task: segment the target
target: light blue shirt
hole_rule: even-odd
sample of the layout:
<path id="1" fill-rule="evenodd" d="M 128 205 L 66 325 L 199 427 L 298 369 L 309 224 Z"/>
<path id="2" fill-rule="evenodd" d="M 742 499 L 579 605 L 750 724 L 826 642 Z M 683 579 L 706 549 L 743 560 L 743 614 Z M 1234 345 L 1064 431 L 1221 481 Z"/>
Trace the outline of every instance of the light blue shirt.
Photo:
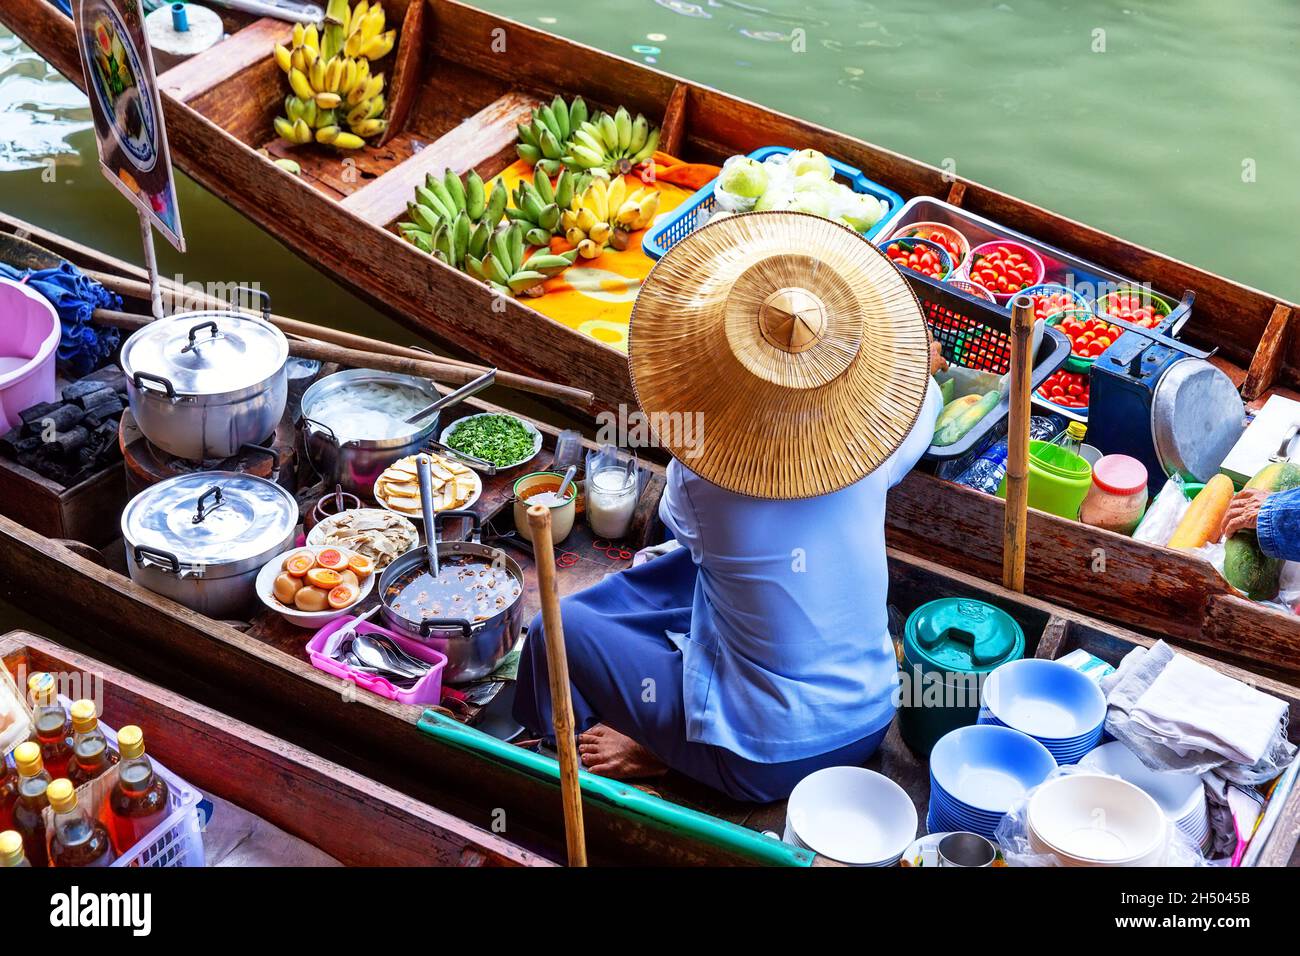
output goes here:
<path id="1" fill-rule="evenodd" d="M 882 728 L 892 717 L 897 665 L 887 626 L 887 571 L 884 529 L 886 494 L 915 465 L 930 444 L 942 399 L 932 381 L 916 426 L 897 452 L 875 471 L 843 490 L 810 499 L 768 500 L 736 495 L 701 478 L 675 459 L 670 463 L 659 515 L 699 568 L 693 601 L 691 634 L 675 637 L 682 648 L 688 740 L 720 746 L 752 761 L 774 763 L 803 759 L 846 746 Z"/>

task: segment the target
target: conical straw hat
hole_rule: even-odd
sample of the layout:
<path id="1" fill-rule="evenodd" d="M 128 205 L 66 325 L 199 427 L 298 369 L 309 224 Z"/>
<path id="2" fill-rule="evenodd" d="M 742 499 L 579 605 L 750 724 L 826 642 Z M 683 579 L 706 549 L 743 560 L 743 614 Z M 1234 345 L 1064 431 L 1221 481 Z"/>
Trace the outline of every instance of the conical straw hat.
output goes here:
<path id="1" fill-rule="evenodd" d="M 634 390 L 659 442 L 700 476 L 726 489 L 759 498 L 800 498 L 830 493 L 861 479 L 887 459 L 901 444 L 919 416 L 929 377 L 928 331 L 918 300 L 905 279 L 880 251 L 852 229 L 818 216 L 795 212 L 762 212 L 725 217 L 703 226 L 675 244 L 649 274 L 636 300 L 630 325 L 629 359 Z"/>

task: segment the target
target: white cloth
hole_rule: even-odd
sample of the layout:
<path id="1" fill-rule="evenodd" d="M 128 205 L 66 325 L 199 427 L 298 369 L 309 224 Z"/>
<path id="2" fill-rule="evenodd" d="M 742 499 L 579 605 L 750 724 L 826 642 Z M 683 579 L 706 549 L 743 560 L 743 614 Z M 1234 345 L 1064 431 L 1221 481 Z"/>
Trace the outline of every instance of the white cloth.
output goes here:
<path id="1" fill-rule="evenodd" d="M 1135 703 L 1129 714 L 1136 726 L 1181 754 L 1197 750 L 1212 750 L 1237 763 L 1252 766 L 1265 756 L 1287 710 L 1286 703 L 1181 655 L 1175 655 Z"/>

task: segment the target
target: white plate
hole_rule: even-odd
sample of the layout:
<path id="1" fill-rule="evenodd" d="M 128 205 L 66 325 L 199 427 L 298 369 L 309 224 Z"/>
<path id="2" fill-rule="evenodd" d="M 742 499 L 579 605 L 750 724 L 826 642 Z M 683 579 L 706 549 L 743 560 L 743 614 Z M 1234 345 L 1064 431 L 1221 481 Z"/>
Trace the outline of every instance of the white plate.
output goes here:
<path id="1" fill-rule="evenodd" d="M 453 422 L 442 431 L 439 440 L 441 444 L 451 447 L 450 436 L 462 423 L 477 418 L 497 416 L 511 418 L 523 425 L 533 438 L 533 449 L 531 454 L 524 458 L 511 464 L 494 466 L 498 472 L 519 467 L 533 460 L 540 452 L 543 442 L 543 437 L 540 431 L 529 422 L 517 416 L 500 412 L 488 412 L 466 416 Z M 476 471 L 480 470 L 469 461 L 462 462 Z"/>
<path id="2" fill-rule="evenodd" d="M 424 520 L 421 511 L 412 514 L 390 507 L 385 500 L 375 492 L 380 479 L 376 479 L 375 485 L 372 489 L 372 497 L 380 507 L 414 522 Z M 466 510 L 472 507 L 481 497 L 483 490 L 483 483 L 477 472 L 471 469 L 469 474 L 475 483 L 475 488 L 466 502 L 459 506 L 458 510 Z M 439 510 L 435 506 L 435 513 Z"/>
<path id="3" fill-rule="evenodd" d="M 327 516 L 315 525 L 307 536 L 307 545 L 325 547 L 328 543 L 323 539 L 333 529 L 343 515 L 359 515 L 369 512 L 377 513 L 382 510 L 387 510 L 406 524 L 413 543 L 406 550 L 419 546 L 420 537 L 418 528 L 404 515 L 390 509 L 368 508 L 361 508 Z M 381 572 L 387 567 L 387 563 L 381 565 L 376 561 L 376 572 Z M 335 545 L 345 550 L 353 550 L 344 545 Z M 391 559 L 388 563 L 400 556 L 400 554 Z"/>
<path id="4" fill-rule="evenodd" d="M 310 551 L 314 554 L 333 546 L 316 546 L 307 545 L 289 549 L 267 562 L 258 573 L 255 584 L 257 595 L 264 605 L 278 613 L 288 622 L 303 628 L 317 629 L 349 613 L 365 601 L 373 589 L 378 572 L 374 572 L 359 581 L 359 595 L 356 601 L 344 608 L 312 612 L 303 611 L 283 605 L 273 595 L 273 583 L 287 557 L 299 551 Z M 336 549 L 349 556 L 356 553 L 344 547 Z"/>

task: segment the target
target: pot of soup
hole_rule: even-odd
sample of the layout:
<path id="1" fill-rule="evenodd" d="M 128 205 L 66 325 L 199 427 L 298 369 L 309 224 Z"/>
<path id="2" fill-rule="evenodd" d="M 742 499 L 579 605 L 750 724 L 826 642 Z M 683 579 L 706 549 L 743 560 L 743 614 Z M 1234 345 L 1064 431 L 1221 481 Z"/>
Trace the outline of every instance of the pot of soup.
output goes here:
<path id="1" fill-rule="evenodd" d="M 344 490 L 369 499 L 377 478 L 392 462 L 418 452 L 430 437 L 438 433 L 440 410 L 493 384 L 495 369 L 444 397 L 429 379 L 369 369 L 350 369 L 323 377 L 304 392 L 301 402 L 301 417 L 308 456 L 328 486 L 339 483 Z"/>
<path id="2" fill-rule="evenodd" d="M 445 511 L 434 516 L 430 533 L 435 536 L 438 568 L 434 571 L 423 546 L 410 550 L 390 564 L 380 576 L 378 588 L 384 619 L 393 630 L 429 645 L 447 657 L 443 680 L 454 683 L 477 679 L 491 673 L 516 644 L 522 625 L 524 578 L 521 567 L 502 550 L 481 543 L 481 521 L 474 511 Z M 438 541 L 441 526 L 452 519 L 469 519 L 472 523 L 468 540 Z"/>

